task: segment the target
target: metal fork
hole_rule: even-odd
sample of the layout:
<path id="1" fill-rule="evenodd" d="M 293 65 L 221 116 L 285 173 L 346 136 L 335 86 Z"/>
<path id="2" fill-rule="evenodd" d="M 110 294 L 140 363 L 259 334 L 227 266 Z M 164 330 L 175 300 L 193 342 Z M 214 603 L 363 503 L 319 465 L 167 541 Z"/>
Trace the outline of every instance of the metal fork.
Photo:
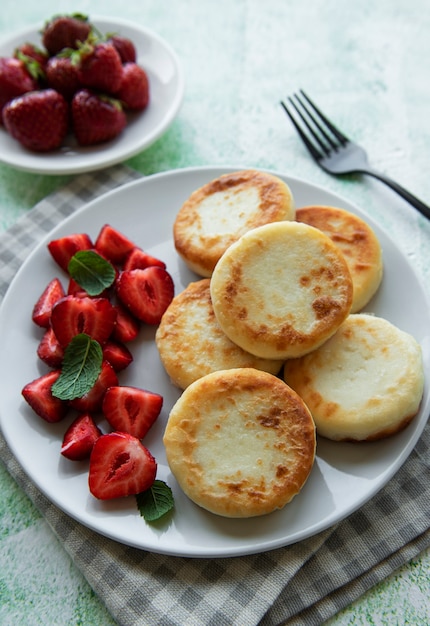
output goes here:
<path id="1" fill-rule="evenodd" d="M 430 207 L 425 204 L 393 180 L 371 168 L 368 162 L 366 151 L 360 146 L 348 139 L 318 108 L 302 90 L 288 99 L 290 108 L 282 100 L 281 104 L 316 163 L 324 170 L 335 175 L 356 173 L 370 175 L 386 184 L 430 220 Z M 297 116 L 302 120 L 303 126 L 298 122 Z M 304 131 L 304 125 L 308 132 Z M 291 107 L 295 112 L 290 111 Z"/>

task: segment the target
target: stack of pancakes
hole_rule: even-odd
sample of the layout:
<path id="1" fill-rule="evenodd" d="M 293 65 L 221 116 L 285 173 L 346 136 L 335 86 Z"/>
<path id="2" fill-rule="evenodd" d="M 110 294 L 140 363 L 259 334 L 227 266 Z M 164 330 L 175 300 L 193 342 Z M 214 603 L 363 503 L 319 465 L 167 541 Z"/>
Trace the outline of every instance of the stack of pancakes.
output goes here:
<path id="1" fill-rule="evenodd" d="M 156 335 L 160 357 L 173 383 L 185 390 L 170 414 L 164 438 L 168 462 L 181 487 L 195 503 L 223 516 L 242 517 L 265 514 L 283 506 L 303 488 L 314 462 L 316 433 L 337 441 L 365 441 L 390 436 L 405 427 L 418 411 L 423 391 L 423 371 L 421 350 L 414 338 L 384 319 L 361 312 L 379 288 L 383 274 L 382 251 L 375 233 L 361 218 L 339 207 L 315 206 L 296 208 L 289 186 L 275 176 L 251 170 L 224 175 L 195 191 L 180 209 L 174 227 L 174 244 L 183 261 L 201 277 L 176 296 L 164 315 Z"/>

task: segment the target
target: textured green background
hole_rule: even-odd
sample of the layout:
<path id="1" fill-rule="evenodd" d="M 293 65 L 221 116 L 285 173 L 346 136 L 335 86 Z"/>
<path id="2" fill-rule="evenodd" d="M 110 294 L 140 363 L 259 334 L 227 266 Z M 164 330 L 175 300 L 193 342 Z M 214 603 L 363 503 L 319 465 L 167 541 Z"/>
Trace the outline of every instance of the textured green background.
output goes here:
<path id="1" fill-rule="evenodd" d="M 430 13 L 428 0 L 355 0 L 354 4 L 340 0 L 255 0 L 179 1 L 141 0 L 90 2 L 3 0 L 0 15 L 0 36 L 6 36 L 31 24 L 41 25 L 53 13 L 78 11 L 93 15 L 119 16 L 151 29 L 169 41 L 182 61 L 186 78 L 185 100 L 178 116 L 166 134 L 149 149 L 126 162 L 144 174 L 195 165 L 240 165 L 275 169 L 316 183 L 340 194 L 360 206 L 385 227 L 410 258 L 424 281 L 429 284 L 429 252 L 430 224 L 378 182 L 352 176 L 342 180 L 329 177 L 310 161 L 278 103 L 299 87 L 309 91 L 346 132 L 367 147 L 373 164 L 385 171 L 430 204 L 430 179 L 428 172 L 430 137 L 429 109 Z M 0 464 L 0 624 L 5 625 L 108 625 L 114 623 L 36 510 Z M 331 626 L 430 624 L 429 578 L 430 558 L 424 555 L 369 591 L 362 599 L 330 621 Z M 6 229 L 43 197 L 66 182 L 70 177 L 49 177 L 21 172 L 0 164 L 0 232 Z"/>

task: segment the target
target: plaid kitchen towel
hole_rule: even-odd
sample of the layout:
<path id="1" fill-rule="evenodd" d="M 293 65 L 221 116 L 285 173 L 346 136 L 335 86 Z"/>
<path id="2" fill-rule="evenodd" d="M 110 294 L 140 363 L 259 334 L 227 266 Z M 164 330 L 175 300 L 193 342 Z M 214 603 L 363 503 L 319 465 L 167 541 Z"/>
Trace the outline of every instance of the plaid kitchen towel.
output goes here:
<path id="1" fill-rule="evenodd" d="M 231 626 L 318 625 L 348 605 L 368 589 L 430 545 L 430 469 L 429 465 L 430 429 L 428 425 L 415 449 L 398 473 L 377 495 L 359 510 L 335 526 L 309 539 L 287 547 L 260 554 L 232 558 L 198 559 L 160 555 L 129 547 L 103 537 L 74 521 L 46 499 L 25 474 L 0 434 L 0 455 L 8 470 L 36 505 L 89 583 L 103 600 L 118 624 L 125 626 L 153 624 L 168 626 Z M 122 165 L 97 173 L 81 175 L 42 201 L 0 238 L 0 298 L 4 295 L 19 266 L 39 240 L 63 219 L 85 203 L 119 185 L 135 179 L 140 175 Z"/>

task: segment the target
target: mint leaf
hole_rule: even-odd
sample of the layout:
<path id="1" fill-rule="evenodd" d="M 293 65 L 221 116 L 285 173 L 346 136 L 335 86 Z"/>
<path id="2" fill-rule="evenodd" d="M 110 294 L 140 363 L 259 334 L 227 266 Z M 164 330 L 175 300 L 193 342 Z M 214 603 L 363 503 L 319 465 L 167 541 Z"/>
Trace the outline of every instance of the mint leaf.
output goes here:
<path id="1" fill-rule="evenodd" d="M 70 260 L 68 266 L 68 271 L 71 277 L 91 296 L 97 296 L 113 284 L 115 277 L 115 270 L 111 263 L 92 250 L 83 250 L 77 252 Z"/>
<path id="2" fill-rule="evenodd" d="M 97 341 L 92 339 L 89 335 L 82 333 L 75 336 L 66 348 L 63 361 L 61 374 L 52 387 L 52 394 L 56 397 L 63 400 L 70 400 L 81 397 L 93 387 L 101 371 L 103 355 L 101 346 Z"/>
<path id="3" fill-rule="evenodd" d="M 136 495 L 137 506 L 142 517 L 148 522 L 154 522 L 173 509 L 174 505 L 172 490 L 167 484 L 160 480 L 155 480 L 151 488 L 141 493 Z"/>

